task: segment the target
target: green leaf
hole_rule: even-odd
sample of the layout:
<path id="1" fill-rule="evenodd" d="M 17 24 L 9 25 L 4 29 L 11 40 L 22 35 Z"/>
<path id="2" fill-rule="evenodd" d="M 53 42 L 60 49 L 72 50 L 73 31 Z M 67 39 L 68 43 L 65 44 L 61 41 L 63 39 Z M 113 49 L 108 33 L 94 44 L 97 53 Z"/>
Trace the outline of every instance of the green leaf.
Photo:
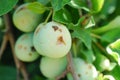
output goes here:
<path id="1" fill-rule="evenodd" d="M 118 64 L 110 73 L 115 79 L 116 80 L 120 80 L 120 66 Z"/>
<path id="2" fill-rule="evenodd" d="M 71 1 L 69 0 L 51 0 L 51 3 L 54 10 L 57 11 L 61 9 L 67 4 Z"/>
<path id="3" fill-rule="evenodd" d="M 88 49 L 91 49 L 91 45 L 92 39 L 89 32 L 87 30 L 83 30 L 79 29 L 80 30 L 76 29 L 78 30 L 74 30 L 73 34 L 72 32 L 72 37 L 75 38 L 77 38 L 81 40 L 85 45 Z"/>
<path id="4" fill-rule="evenodd" d="M 80 9 L 84 9 L 84 10 L 89 12 L 90 11 L 87 6 L 86 1 L 87 0 L 71 0 L 69 3 L 69 5 L 75 8 Z"/>
<path id="5" fill-rule="evenodd" d="M 95 57 L 92 50 L 82 50 L 81 52 L 87 62 L 92 63 L 95 59 Z"/>
<path id="6" fill-rule="evenodd" d="M 27 5 L 29 6 L 26 7 L 29 7 L 27 8 L 34 12 L 40 14 L 44 13 L 48 8 L 43 5 L 42 3 L 38 2 L 34 2 Z"/>
<path id="7" fill-rule="evenodd" d="M 4 66 L 0 66 L 0 80 L 16 80 L 16 69 L 12 67 Z"/>
<path id="8" fill-rule="evenodd" d="M 50 0 L 36 0 L 39 2 L 45 5 L 48 3 L 49 3 Z"/>
<path id="9" fill-rule="evenodd" d="M 53 19 L 55 21 L 65 24 L 70 23 L 72 20 L 70 13 L 66 10 L 68 9 L 61 9 L 61 10 L 54 12 Z"/>
<path id="10" fill-rule="evenodd" d="M 19 0 L 0 0 L 0 16 L 5 14 L 12 10 L 14 6 L 15 6 L 18 1 Z"/>
<path id="11" fill-rule="evenodd" d="M 101 16 L 108 17 L 106 16 L 114 12 L 116 8 L 116 6 L 117 0 L 105 0 L 105 3 L 104 1 L 105 4 L 104 3 L 103 7 L 100 13 L 103 15 Z"/>
<path id="12" fill-rule="evenodd" d="M 101 40 L 104 41 L 109 42 L 109 43 L 114 41 L 118 39 L 119 38 L 120 38 L 119 36 L 120 32 L 120 28 L 116 28 L 118 29 L 113 29 L 109 31 L 108 31 L 101 36 Z"/>
<path id="13" fill-rule="evenodd" d="M 112 45 L 109 45 L 106 47 L 106 51 L 107 51 L 109 56 L 118 64 L 120 65 L 120 54 L 119 52 L 118 54 L 119 48 L 117 52 L 117 50 L 110 49 L 112 48 L 110 46 Z"/>
<path id="14" fill-rule="evenodd" d="M 101 34 L 106 32 L 107 31 L 114 29 L 120 28 L 120 16 L 118 16 L 106 25 L 100 27 L 96 29 L 93 29 L 92 32 L 97 34 Z"/>

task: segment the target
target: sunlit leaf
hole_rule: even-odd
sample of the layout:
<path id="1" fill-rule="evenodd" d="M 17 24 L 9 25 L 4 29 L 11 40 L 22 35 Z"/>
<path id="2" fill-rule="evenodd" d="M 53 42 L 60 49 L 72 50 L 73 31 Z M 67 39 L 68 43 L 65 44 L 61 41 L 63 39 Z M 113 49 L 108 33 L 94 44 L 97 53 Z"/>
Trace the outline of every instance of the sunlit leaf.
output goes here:
<path id="1" fill-rule="evenodd" d="M 87 0 L 71 0 L 69 4 L 71 6 L 78 9 L 84 9 L 84 10 L 89 12 L 90 11 L 87 6 L 86 1 Z"/>
<path id="2" fill-rule="evenodd" d="M 38 2 L 34 2 L 29 4 L 28 5 L 27 7 L 34 12 L 41 14 L 45 12 L 47 9 L 47 7 L 46 7 L 42 4 Z"/>

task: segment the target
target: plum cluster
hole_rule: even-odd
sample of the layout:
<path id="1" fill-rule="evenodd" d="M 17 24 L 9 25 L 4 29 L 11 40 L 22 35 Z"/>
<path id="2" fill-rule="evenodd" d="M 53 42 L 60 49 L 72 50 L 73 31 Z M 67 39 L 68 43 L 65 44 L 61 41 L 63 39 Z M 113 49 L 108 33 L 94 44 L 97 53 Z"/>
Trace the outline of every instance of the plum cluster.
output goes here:
<path id="1" fill-rule="evenodd" d="M 15 52 L 18 59 L 24 62 L 32 62 L 36 60 L 41 55 L 42 57 L 40 61 L 40 69 L 41 73 L 48 78 L 53 79 L 59 75 L 66 69 L 67 65 L 67 60 L 66 56 L 69 51 L 71 47 L 71 36 L 68 29 L 63 25 L 54 21 L 51 21 L 47 23 L 40 23 L 41 14 L 37 14 L 28 9 L 27 6 L 29 3 L 26 4 L 24 4 L 18 7 L 14 13 L 13 18 L 13 22 L 16 28 L 21 31 L 24 32 L 16 41 L 15 46 Z"/>
<path id="2" fill-rule="evenodd" d="M 67 63 L 68 64 L 66 55 L 67 55 L 71 48 L 72 39 L 69 31 L 66 26 L 60 23 L 53 21 L 52 21 L 45 23 L 41 23 L 40 21 L 41 15 L 39 14 L 37 14 L 28 9 L 27 5 L 30 3 L 26 3 L 28 4 L 24 4 L 18 7 L 14 13 L 13 18 L 13 22 L 16 28 L 21 31 L 24 32 L 16 41 L 15 46 L 15 52 L 18 59 L 24 62 L 32 62 L 39 58 L 40 54 L 42 56 L 41 58 L 39 67 L 42 74 L 49 79 L 54 79 L 65 71 L 67 67 Z M 74 60 L 74 66 L 76 73 L 77 73 L 80 80 L 89 80 L 87 79 L 92 80 L 96 78 L 96 75 L 94 75 L 96 71 L 95 67 L 93 65 L 85 63 L 84 61 L 78 58 L 77 58 L 75 59 Z"/>

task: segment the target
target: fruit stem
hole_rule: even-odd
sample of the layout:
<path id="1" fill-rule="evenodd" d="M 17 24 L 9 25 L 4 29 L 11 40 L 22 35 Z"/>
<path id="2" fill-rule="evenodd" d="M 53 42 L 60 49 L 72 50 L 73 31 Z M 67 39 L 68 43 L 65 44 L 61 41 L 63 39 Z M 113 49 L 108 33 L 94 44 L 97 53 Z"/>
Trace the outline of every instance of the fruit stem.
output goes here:
<path id="1" fill-rule="evenodd" d="M 44 23 L 46 24 L 51 16 L 53 11 L 51 10 L 53 9 L 51 9 Z"/>
<path id="2" fill-rule="evenodd" d="M 73 40 L 72 46 L 73 52 L 74 57 L 77 57 L 77 51 L 76 40 Z"/>

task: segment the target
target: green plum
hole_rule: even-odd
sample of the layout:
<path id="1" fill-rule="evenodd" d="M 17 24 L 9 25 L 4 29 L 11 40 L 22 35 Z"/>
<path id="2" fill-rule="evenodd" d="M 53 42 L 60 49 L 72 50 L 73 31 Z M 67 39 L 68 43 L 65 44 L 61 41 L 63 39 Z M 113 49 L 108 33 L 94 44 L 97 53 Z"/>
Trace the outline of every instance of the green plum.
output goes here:
<path id="1" fill-rule="evenodd" d="M 38 26 L 34 33 L 33 42 L 35 48 L 41 55 L 53 58 L 59 58 L 65 56 L 69 51 L 71 47 L 71 36 L 69 30 L 66 28 L 67 27 L 59 23 L 52 21 L 47 23 L 46 24 L 42 23 Z"/>
<path id="2" fill-rule="evenodd" d="M 40 70 L 42 74 L 46 77 L 50 79 L 54 79 L 61 74 L 63 73 L 61 72 L 64 72 L 67 66 L 67 60 L 66 56 L 61 58 L 55 58 L 57 59 L 48 57 L 42 57 L 40 64 Z"/>
<path id="3" fill-rule="evenodd" d="M 34 31 L 35 27 L 36 28 L 40 21 L 41 17 L 41 15 L 33 12 L 27 8 L 27 5 L 30 3 L 25 3 L 27 4 L 23 4 L 18 7 L 15 11 L 13 15 L 13 22 L 15 26 L 15 27 L 21 31 L 26 32 L 30 32 Z"/>
<path id="4" fill-rule="evenodd" d="M 18 59 L 25 62 L 31 62 L 36 60 L 39 56 L 39 55 L 35 49 L 33 45 L 33 33 L 26 33 L 22 35 L 17 39 L 17 40 L 15 44 L 15 53 Z"/>
<path id="5" fill-rule="evenodd" d="M 93 67 L 95 66 L 91 64 L 84 61 L 83 59 L 79 58 L 75 58 L 73 59 L 74 69 L 77 75 L 79 80 L 96 80 L 98 73 L 95 67 Z"/>

